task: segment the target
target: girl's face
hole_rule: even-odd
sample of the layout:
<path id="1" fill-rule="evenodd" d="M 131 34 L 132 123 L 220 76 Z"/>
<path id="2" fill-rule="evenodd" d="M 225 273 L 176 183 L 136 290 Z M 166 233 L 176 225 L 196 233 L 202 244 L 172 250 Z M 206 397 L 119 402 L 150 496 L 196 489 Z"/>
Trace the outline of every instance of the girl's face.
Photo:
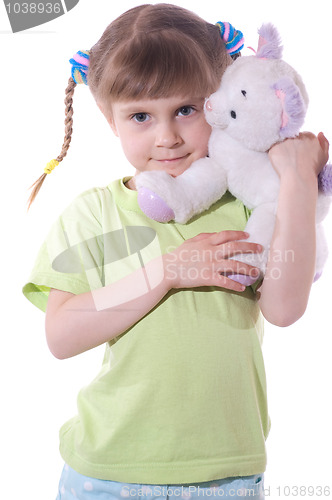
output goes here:
<path id="1" fill-rule="evenodd" d="M 175 177 L 181 174 L 190 166 L 192 162 L 207 155 L 209 137 L 212 130 L 205 120 L 204 111 L 204 97 L 199 97 L 190 96 L 185 98 L 181 97 L 173 97 L 157 99 L 147 99 L 127 101 L 118 101 L 112 105 L 112 117 L 108 120 L 114 132 L 120 139 L 125 154 L 130 163 L 136 168 L 136 174 L 144 171 L 157 170 L 162 170 Z"/>

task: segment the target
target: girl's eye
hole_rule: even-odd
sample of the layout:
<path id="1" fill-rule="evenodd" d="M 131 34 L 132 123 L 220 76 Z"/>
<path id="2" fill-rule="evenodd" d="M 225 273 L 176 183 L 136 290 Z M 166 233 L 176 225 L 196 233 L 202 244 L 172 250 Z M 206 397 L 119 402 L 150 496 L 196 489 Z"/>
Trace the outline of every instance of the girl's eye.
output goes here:
<path id="1" fill-rule="evenodd" d="M 149 117 L 147 113 L 146 113 L 140 112 L 142 113 L 137 113 L 132 116 L 132 119 L 138 123 L 143 123 L 147 121 Z"/>
<path id="2" fill-rule="evenodd" d="M 194 109 L 192 106 L 184 106 L 179 109 L 179 115 L 186 116 L 188 116 L 193 113 Z"/>

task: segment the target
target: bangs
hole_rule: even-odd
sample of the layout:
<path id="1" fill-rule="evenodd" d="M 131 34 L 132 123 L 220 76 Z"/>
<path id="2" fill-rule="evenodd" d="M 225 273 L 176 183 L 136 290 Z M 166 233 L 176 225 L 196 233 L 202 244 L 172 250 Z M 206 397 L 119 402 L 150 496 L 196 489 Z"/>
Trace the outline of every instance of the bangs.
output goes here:
<path id="1" fill-rule="evenodd" d="M 169 30 L 165 32 L 156 32 L 148 36 L 143 34 L 139 39 L 135 38 L 121 48 L 121 53 L 116 54 L 109 68 L 104 68 L 103 77 L 98 89 L 100 98 L 107 101 L 115 99 L 126 100 L 144 98 L 157 98 L 168 97 L 172 95 L 182 95 L 190 93 L 194 95 L 205 97 L 215 91 L 219 83 L 216 73 L 211 71 L 211 61 L 206 62 L 206 56 L 199 45 L 193 40 L 182 33 L 180 41 L 176 31 Z"/>

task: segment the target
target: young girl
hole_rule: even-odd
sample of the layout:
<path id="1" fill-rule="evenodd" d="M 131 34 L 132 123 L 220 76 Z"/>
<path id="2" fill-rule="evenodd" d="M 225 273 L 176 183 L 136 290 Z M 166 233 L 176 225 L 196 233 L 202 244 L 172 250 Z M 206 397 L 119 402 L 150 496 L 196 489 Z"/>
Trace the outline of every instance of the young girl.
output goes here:
<path id="1" fill-rule="evenodd" d="M 271 150 L 270 157 L 282 180 L 276 225 L 266 277 L 258 293 L 229 279 L 226 274 L 237 272 L 257 274 L 257 270 L 227 258 L 239 252 L 261 252 L 260 246 L 241 241 L 248 214 L 245 206 L 228 194 L 200 216 L 183 225 L 175 223 L 162 224 L 148 219 L 138 208 L 135 176 L 111 182 L 107 187 L 91 189 L 77 198 L 56 221 L 39 253 L 30 281 L 23 289 L 27 298 L 46 313 L 46 335 L 51 352 L 59 359 L 71 357 L 101 344 L 106 344 L 105 356 L 99 375 L 78 395 L 78 415 L 64 425 L 60 433 L 60 450 L 65 463 L 58 494 L 58 500 L 103 498 L 180 496 L 184 498 L 215 495 L 219 496 L 263 498 L 263 475 L 266 465 L 265 441 L 269 431 L 265 376 L 261 347 L 263 333 L 261 312 L 272 323 L 284 326 L 296 321 L 305 310 L 314 273 L 315 253 L 314 243 L 317 176 L 327 160 L 328 144 L 323 135 L 302 134 L 298 139 L 285 141 Z M 180 175 L 197 159 L 206 155 L 210 130 L 204 118 L 204 99 L 217 88 L 224 70 L 242 46 L 241 34 L 227 24 L 211 25 L 187 10 L 168 4 L 138 6 L 125 13 L 108 26 L 101 38 L 90 50 L 74 56 L 72 77 L 66 90 L 66 138 L 61 154 L 47 166 L 45 173 L 36 183 L 32 200 L 45 178 L 67 153 L 72 131 L 72 96 L 77 83 L 87 83 L 99 107 L 120 140 L 125 154 L 138 173 L 147 170 L 164 170 L 174 176 Z M 294 252 L 292 261 L 279 259 L 290 249 Z"/>

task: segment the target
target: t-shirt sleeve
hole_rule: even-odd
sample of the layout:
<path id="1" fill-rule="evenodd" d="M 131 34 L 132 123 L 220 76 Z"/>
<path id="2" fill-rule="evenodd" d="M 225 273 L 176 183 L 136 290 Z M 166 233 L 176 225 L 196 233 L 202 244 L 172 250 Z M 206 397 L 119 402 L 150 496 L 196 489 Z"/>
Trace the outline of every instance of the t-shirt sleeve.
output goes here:
<path id="1" fill-rule="evenodd" d="M 46 311 L 48 297 L 51 287 L 76 294 L 80 294 L 103 286 L 103 241 L 101 220 L 102 216 L 102 207 L 98 190 L 94 189 L 86 192 L 79 196 L 62 214 L 54 223 L 40 249 L 28 282 L 23 286 L 23 293 L 29 301 L 43 311 Z"/>

